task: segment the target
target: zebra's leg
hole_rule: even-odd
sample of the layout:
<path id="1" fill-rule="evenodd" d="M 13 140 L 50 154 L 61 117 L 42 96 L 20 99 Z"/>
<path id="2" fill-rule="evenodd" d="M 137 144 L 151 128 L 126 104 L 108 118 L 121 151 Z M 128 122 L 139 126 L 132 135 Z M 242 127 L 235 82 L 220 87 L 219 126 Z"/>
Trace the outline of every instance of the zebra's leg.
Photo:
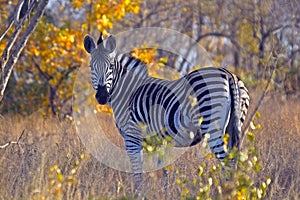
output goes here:
<path id="1" fill-rule="evenodd" d="M 135 140 L 131 139 L 129 140 L 125 140 L 125 144 L 127 153 L 129 157 L 131 164 L 132 173 L 133 173 L 134 190 L 139 193 L 141 191 L 142 187 L 142 147 L 141 142 L 136 143 L 138 142 Z"/>
<path id="2" fill-rule="evenodd" d="M 235 148 L 239 149 L 239 143 L 240 139 L 239 137 L 240 133 L 237 131 L 235 130 L 239 130 L 236 127 L 236 123 L 237 123 L 233 115 L 232 113 L 228 124 L 225 131 L 229 136 L 227 139 L 227 146 L 228 152 L 227 156 L 229 153 L 229 152 Z M 236 158 L 230 159 L 228 158 L 227 166 L 223 166 L 222 169 L 224 169 L 224 167 L 230 169 L 236 169 L 237 165 L 237 160 Z"/>
<path id="3" fill-rule="evenodd" d="M 208 138 L 208 143 L 212 152 L 215 154 L 216 158 L 217 158 L 222 162 L 223 162 L 225 157 L 226 157 L 227 153 L 227 150 L 225 148 L 223 137 L 222 135 L 220 136 L 213 141 L 210 141 Z"/>
<path id="4" fill-rule="evenodd" d="M 214 153 L 216 157 L 222 164 L 222 173 L 225 178 L 226 182 L 228 180 L 230 180 L 230 175 L 231 169 L 223 164 L 226 162 L 224 162 L 225 158 L 227 155 L 227 147 L 225 147 L 223 135 L 222 134 L 220 129 L 219 133 L 220 132 L 217 137 L 215 137 L 213 136 L 217 133 L 210 135 L 210 137 L 208 139 L 208 143 L 212 152 Z"/>
<path id="5" fill-rule="evenodd" d="M 168 190 L 169 186 L 168 188 L 169 184 L 169 179 L 168 181 L 169 177 L 168 178 L 169 174 L 169 173 L 167 169 L 166 168 L 165 166 L 162 170 L 163 170 L 163 187 L 165 195 L 167 196 L 169 192 Z"/>
<path id="6" fill-rule="evenodd" d="M 165 194 L 166 196 L 168 193 L 168 175 L 169 171 L 168 173 L 167 167 L 163 167 L 162 170 L 162 176 L 159 177 L 162 177 L 162 185 L 163 191 Z M 158 157 L 157 162 L 157 166 L 155 167 L 160 167 L 163 163 L 163 158 L 159 156 Z"/>
<path id="7" fill-rule="evenodd" d="M 230 180 L 232 176 L 232 173 L 234 169 L 234 162 L 233 160 L 229 160 L 225 162 L 224 162 L 226 157 L 227 157 L 229 152 L 228 145 L 225 145 L 224 138 L 224 134 L 226 133 L 221 129 L 219 130 L 213 134 L 212 133 L 208 139 L 208 143 L 210 147 L 211 150 L 222 164 L 222 173 L 226 181 Z"/>

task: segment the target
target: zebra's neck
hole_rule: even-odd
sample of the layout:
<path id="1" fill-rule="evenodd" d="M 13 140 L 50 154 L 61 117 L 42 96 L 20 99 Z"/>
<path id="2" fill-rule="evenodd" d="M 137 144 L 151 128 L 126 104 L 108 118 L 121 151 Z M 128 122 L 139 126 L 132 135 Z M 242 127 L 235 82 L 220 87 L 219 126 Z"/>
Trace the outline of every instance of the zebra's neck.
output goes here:
<path id="1" fill-rule="evenodd" d="M 129 74 L 140 80 L 144 80 L 148 78 L 150 78 L 149 77 L 146 64 L 142 61 L 129 55 L 125 54 L 117 54 L 115 58 L 115 66 L 114 71 L 113 84 L 112 89 L 114 88 L 119 81 L 119 80 L 123 78 Z"/>
<path id="2" fill-rule="evenodd" d="M 120 102 L 126 102 L 125 99 L 129 97 L 138 87 L 150 79 L 155 79 L 148 75 L 148 72 L 146 64 L 140 60 L 128 55 L 124 54 L 117 54 L 115 57 L 114 64 L 113 77 L 112 88 L 110 93 L 111 97 L 111 106 L 113 107 L 118 106 Z"/>
<path id="3" fill-rule="evenodd" d="M 123 74 L 129 72 L 135 72 L 133 71 L 139 72 L 139 74 L 140 76 L 145 78 L 148 77 L 148 73 L 146 63 L 132 56 L 125 54 L 117 54 L 116 57 L 117 61 L 121 67 L 121 70 Z"/>

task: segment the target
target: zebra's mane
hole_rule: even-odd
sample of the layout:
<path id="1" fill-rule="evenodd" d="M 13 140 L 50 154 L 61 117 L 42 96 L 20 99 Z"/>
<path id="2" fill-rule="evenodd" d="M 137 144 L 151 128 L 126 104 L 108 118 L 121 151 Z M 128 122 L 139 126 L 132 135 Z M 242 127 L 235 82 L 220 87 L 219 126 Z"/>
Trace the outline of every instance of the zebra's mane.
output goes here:
<path id="1" fill-rule="evenodd" d="M 128 53 L 124 54 L 117 54 L 116 57 L 117 60 L 121 66 L 122 69 L 121 70 L 126 73 L 127 72 L 129 72 L 138 73 L 142 75 L 146 75 L 148 76 L 147 64 L 141 60 L 131 55 L 131 53 Z"/>

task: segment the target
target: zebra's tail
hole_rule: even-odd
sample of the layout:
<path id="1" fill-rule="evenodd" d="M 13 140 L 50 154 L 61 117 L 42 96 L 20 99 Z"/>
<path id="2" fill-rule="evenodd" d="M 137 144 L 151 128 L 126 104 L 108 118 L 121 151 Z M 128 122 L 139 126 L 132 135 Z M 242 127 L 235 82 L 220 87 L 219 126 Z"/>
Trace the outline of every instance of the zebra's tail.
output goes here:
<path id="1" fill-rule="evenodd" d="M 229 123 L 226 129 L 226 133 L 229 134 L 228 143 L 228 149 L 230 150 L 234 147 L 239 147 L 241 129 L 240 116 L 241 111 L 240 102 L 240 92 L 238 83 L 239 81 L 238 77 L 228 71 L 229 75 L 230 97 L 231 95 L 231 107 L 230 118 Z"/>
<path id="2" fill-rule="evenodd" d="M 229 123 L 225 133 L 229 133 L 228 146 L 229 150 L 235 147 L 239 148 L 241 132 L 242 130 L 242 126 L 245 120 L 249 105 L 250 99 L 248 91 L 241 79 L 237 76 L 229 72 L 230 74 L 229 78 L 231 101 L 231 111 Z"/>
<path id="3" fill-rule="evenodd" d="M 244 122 L 248 111 L 250 100 L 250 98 L 248 90 L 245 86 L 244 84 L 238 76 L 238 84 L 240 96 L 240 124 L 241 128 Z"/>
<path id="4" fill-rule="evenodd" d="M 225 133 L 229 134 L 228 141 L 227 139 L 227 144 L 228 150 L 230 150 L 234 147 L 235 147 L 239 148 L 241 129 L 243 123 L 245 119 L 249 104 L 249 97 L 247 88 L 244 85 L 240 78 L 233 74 L 231 72 L 224 68 L 221 69 L 226 72 L 228 74 L 231 100 L 231 106 L 229 120 L 228 124 L 226 128 Z"/>

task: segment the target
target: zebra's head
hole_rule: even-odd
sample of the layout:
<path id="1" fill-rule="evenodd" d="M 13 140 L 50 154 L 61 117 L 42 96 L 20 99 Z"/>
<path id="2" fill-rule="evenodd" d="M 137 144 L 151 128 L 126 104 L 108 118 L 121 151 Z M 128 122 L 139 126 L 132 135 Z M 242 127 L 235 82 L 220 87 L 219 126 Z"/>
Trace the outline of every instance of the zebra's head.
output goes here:
<path id="1" fill-rule="evenodd" d="M 99 38 L 96 44 L 91 36 L 87 35 L 84 39 L 84 45 L 85 49 L 91 56 L 91 61 L 90 61 L 92 85 L 97 92 L 96 94 L 96 98 L 99 104 L 105 104 L 109 101 L 111 88 L 112 87 L 113 77 L 114 60 L 116 45 L 116 39 L 112 36 L 106 37 L 108 38 L 103 38 L 102 33 L 101 33 Z"/>

